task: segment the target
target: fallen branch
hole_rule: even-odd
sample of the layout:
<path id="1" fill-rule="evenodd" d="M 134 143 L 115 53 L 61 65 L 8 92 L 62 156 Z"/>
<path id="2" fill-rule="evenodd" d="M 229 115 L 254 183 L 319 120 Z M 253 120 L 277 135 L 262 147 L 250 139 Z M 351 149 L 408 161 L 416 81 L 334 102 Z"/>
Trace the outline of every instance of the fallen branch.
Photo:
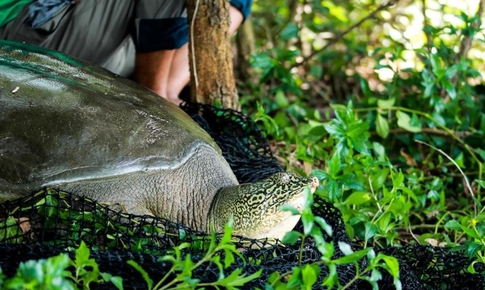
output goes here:
<path id="1" fill-rule="evenodd" d="M 305 62 L 311 59 L 315 56 L 328 48 L 336 43 L 341 39 L 347 34 L 357 27 L 358 27 L 363 23 L 369 19 L 374 17 L 377 13 L 395 4 L 398 1 L 394 1 L 392 0 L 385 4 L 382 4 L 377 8 L 365 17 L 344 31 L 339 33 L 337 36 L 329 40 L 327 44 L 325 46 L 318 50 L 313 51 L 310 55 L 304 57 L 302 61 L 293 65 L 292 65 L 291 69 L 292 68 L 303 65 Z"/>
<path id="2" fill-rule="evenodd" d="M 422 128 L 420 133 L 426 134 L 453 138 L 453 135 L 459 138 L 465 138 L 473 134 L 472 132 L 464 131 L 455 131 L 447 132 L 447 131 L 434 128 Z M 391 129 L 389 130 L 389 134 L 409 134 L 413 133 L 409 131 L 404 129 L 399 128 L 397 129 Z M 375 132 L 370 132 L 373 136 L 377 135 L 377 132 L 373 131 Z"/>

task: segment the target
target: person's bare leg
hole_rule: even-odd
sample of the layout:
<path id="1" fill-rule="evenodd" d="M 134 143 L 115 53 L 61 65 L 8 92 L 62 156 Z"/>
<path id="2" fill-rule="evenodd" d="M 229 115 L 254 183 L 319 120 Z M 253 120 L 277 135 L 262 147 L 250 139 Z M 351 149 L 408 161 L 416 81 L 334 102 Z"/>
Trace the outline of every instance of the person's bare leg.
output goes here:
<path id="1" fill-rule="evenodd" d="M 178 104 L 182 101 L 178 97 L 180 93 L 185 86 L 190 80 L 189 60 L 188 59 L 189 55 L 188 50 L 188 44 L 186 44 L 180 48 L 181 49 L 176 50 L 170 71 L 168 79 L 168 84 L 170 84 L 166 91 L 168 99 L 173 102 Z M 231 22 L 228 31 L 230 35 L 234 34 L 241 24 L 243 20 L 243 16 L 240 11 L 232 6 L 231 5 L 229 11 Z"/>
<path id="2" fill-rule="evenodd" d="M 146 53 L 136 53 L 135 76 L 135 80 L 173 103 L 178 105 L 182 102 L 178 97 L 181 91 L 190 79 L 188 43 L 176 50 L 165 50 Z M 231 6 L 229 12 L 231 21 L 228 34 L 232 35 L 239 27 L 243 20 L 243 16 L 240 11 Z"/>
<path id="3" fill-rule="evenodd" d="M 232 35 L 233 35 L 243 22 L 243 16 L 241 12 L 239 10 L 232 6 L 230 6 L 229 13 L 231 24 L 230 22 L 229 30 L 229 34 Z"/>
<path id="4" fill-rule="evenodd" d="M 135 73 L 135 81 L 143 85 L 163 97 L 167 98 L 167 87 L 168 79 L 173 58 L 176 50 L 162 50 L 158 51 L 141 53 L 136 52 Z"/>
<path id="5" fill-rule="evenodd" d="M 183 88 L 188 84 L 190 80 L 189 59 L 188 42 L 182 46 L 182 47 L 175 51 L 173 58 L 172 64 L 168 75 L 166 92 L 167 92 L 166 98 L 172 102 L 178 105 L 183 101 L 178 97 Z"/>

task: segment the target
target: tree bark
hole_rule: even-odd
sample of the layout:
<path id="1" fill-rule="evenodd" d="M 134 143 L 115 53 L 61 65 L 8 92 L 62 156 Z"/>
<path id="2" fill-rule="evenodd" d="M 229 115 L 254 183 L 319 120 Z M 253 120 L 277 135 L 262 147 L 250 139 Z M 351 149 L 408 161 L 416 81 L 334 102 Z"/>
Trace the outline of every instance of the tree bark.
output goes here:
<path id="1" fill-rule="evenodd" d="M 228 31 L 229 25 L 229 1 L 225 0 L 186 0 L 189 25 L 189 60 L 191 75 L 190 86 L 191 84 L 191 100 L 202 103 L 213 104 L 217 100 L 226 108 L 238 109 L 239 105 L 233 72 L 232 57 L 230 46 Z"/>
<path id="2" fill-rule="evenodd" d="M 255 51 L 255 40 L 254 32 L 251 19 L 247 19 L 242 25 L 239 29 L 236 36 L 237 56 L 237 69 L 239 81 L 240 80 L 244 82 L 249 82 L 254 85 L 257 83 L 257 79 L 255 77 L 254 70 L 250 64 L 250 60 L 251 56 Z"/>

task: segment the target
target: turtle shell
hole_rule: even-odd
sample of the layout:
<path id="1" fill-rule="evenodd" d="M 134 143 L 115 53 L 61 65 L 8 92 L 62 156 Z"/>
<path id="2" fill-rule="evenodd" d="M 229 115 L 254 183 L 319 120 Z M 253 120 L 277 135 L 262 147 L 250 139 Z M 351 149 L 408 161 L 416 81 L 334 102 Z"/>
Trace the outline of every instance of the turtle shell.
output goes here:
<path id="1" fill-rule="evenodd" d="M 186 187 L 193 187 L 207 195 L 207 204 L 212 200 L 214 188 L 238 183 L 213 139 L 179 108 L 137 83 L 111 73 L 106 70 L 66 56 L 60 53 L 29 45 L 5 41 L 0 41 L 0 193 L 6 196 L 17 192 L 27 193 L 40 187 L 81 182 L 94 179 L 98 182 L 118 176 L 128 177 L 132 174 L 150 171 L 160 171 L 158 179 L 164 179 L 164 175 L 190 161 L 192 165 L 184 171 L 188 177 L 178 183 Z M 215 166 L 220 174 L 207 183 L 213 183 L 209 193 L 201 184 L 190 184 L 204 179 L 203 172 L 213 170 Z M 218 160 L 211 164 L 198 164 L 198 154 L 204 154 L 207 160 Z M 186 192 L 176 192 L 189 199 Z M 148 186 L 138 181 L 137 187 Z"/>

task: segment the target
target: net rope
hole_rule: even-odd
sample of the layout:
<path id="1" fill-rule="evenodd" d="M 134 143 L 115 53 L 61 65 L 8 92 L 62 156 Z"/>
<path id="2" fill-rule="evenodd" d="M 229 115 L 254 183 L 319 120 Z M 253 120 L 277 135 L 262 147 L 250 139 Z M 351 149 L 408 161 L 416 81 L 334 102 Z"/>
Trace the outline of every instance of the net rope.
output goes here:
<path id="1" fill-rule="evenodd" d="M 77 248 L 82 240 L 92 249 L 91 256 L 97 261 L 100 271 L 123 277 L 125 289 L 146 289 L 146 283 L 138 272 L 125 261 L 134 260 L 146 271 L 155 283 L 163 277 L 171 267 L 170 263 L 158 261 L 161 256 L 171 254 L 173 247 L 186 241 L 190 246 L 184 249 L 184 255 L 189 254 L 195 261 L 204 255 L 211 236 L 161 218 L 123 214 L 119 209 L 106 207 L 90 199 L 52 189 L 42 189 L 26 197 L 0 204 L 0 266 L 5 274 L 10 277 L 14 275 L 21 261 L 51 257 L 67 251 L 73 259 L 73 249 Z M 272 155 L 266 137 L 249 118 L 236 111 L 199 104 L 185 104 L 181 107 L 214 138 L 221 148 L 225 157 L 241 183 L 256 181 L 283 169 Z M 401 247 L 390 247 L 377 250 L 397 258 L 400 264 L 400 280 L 404 289 L 485 289 L 484 275 L 470 273 L 466 270 L 472 261 L 464 253 L 447 248 L 416 245 L 409 245 Z M 313 238 L 306 238 L 304 244 L 286 245 L 276 244 L 271 241 L 258 241 L 236 236 L 234 241 L 243 258 L 236 257 L 236 261 L 224 271 L 228 274 L 240 267 L 247 276 L 262 269 L 261 277 L 245 285 L 243 289 L 265 288 L 266 281 L 273 272 L 285 273 L 302 264 L 319 262 L 322 257 Z M 345 225 L 338 208 L 316 196 L 312 210 L 315 215 L 323 218 L 334 229 L 331 236 L 324 233 L 324 237 L 327 242 L 352 244 L 345 230 Z M 208 263 L 193 272 L 193 277 L 203 282 L 216 281 L 220 271 L 216 265 Z M 337 266 L 340 284 L 345 285 L 355 277 L 357 269 L 354 264 Z M 379 282 L 379 289 L 394 289 L 392 276 L 381 270 L 383 277 Z M 358 280 L 347 289 L 373 289 L 366 281 Z M 329 269 L 320 262 L 319 283 L 328 275 Z M 115 289 L 112 284 L 92 285 L 94 289 Z M 485 265 L 476 262 L 475 269 L 479 273 L 485 272 Z M 344 255 L 336 245 L 333 259 Z M 359 268 L 363 269 L 367 262 L 364 257 L 359 263 Z M 296 230 L 302 231 L 302 224 L 298 223 Z"/>

